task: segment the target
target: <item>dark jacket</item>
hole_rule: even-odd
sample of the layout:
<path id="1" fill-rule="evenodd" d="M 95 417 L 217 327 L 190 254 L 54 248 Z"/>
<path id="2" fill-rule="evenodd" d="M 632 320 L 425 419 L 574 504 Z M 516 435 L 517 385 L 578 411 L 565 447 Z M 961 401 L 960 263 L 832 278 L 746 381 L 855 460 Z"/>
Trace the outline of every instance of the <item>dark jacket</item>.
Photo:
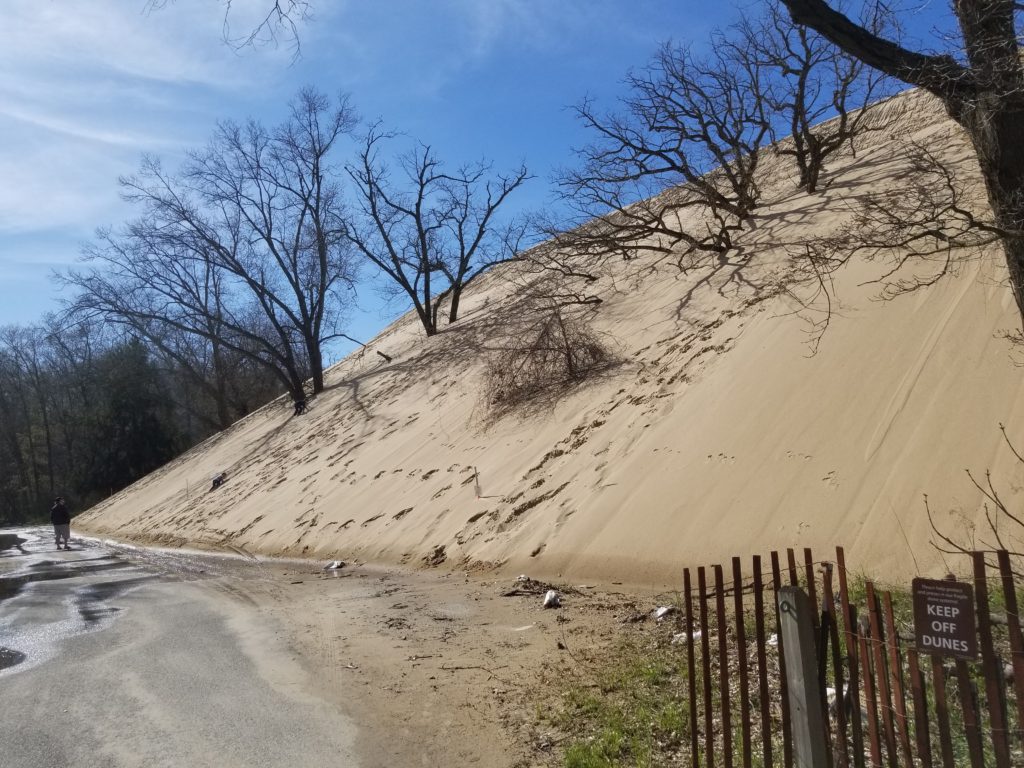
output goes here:
<path id="1" fill-rule="evenodd" d="M 66 505 L 62 502 L 56 502 L 51 509 L 51 523 L 54 525 L 60 525 L 69 524 L 71 520 L 71 515 Z"/>

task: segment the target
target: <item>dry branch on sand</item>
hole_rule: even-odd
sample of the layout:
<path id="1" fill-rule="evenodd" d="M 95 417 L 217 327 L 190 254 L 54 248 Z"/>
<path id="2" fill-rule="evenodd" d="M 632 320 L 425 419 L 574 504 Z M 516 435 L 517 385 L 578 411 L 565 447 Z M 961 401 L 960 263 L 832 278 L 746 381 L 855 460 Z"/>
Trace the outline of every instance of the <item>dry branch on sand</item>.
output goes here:
<path id="1" fill-rule="evenodd" d="M 540 316 L 509 339 L 508 343 L 492 354 L 486 365 L 483 388 L 484 396 L 491 412 L 497 415 L 524 405 L 548 402 L 611 364 L 612 358 L 599 336 L 591 330 L 583 319 L 565 314 L 558 308 Z"/>

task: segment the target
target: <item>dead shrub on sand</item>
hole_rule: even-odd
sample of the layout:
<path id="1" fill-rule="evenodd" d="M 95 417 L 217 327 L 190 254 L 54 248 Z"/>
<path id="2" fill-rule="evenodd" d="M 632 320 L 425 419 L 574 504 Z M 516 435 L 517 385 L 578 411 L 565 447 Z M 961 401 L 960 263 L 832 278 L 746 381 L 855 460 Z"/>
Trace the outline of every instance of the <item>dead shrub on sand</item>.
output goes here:
<path id="1" fill-rule="evenodd" d="M 1014 581 L 1019 585 L 1024 584 L 1024 518 L 1008 495 L 1018 491 L 1017 478 L 1010 478 L 998 484 L 1006 487 L 1000 490 L 989 469 L 985 470 L 984 481 L 969 469 L 965 469 L 969 482 L 981 495 L 981 509 L 985 517 L 985 525 L 980 529 L 963 510 L 950 510 L 946 521 L 930 506 L 928 494 L 924 494 L 924 506 L 932 533 L 931 545 L 942 554 L 970 556 L 975 551 L 985 552 L 987 565 L 995 570 L 1000 566 L 994 554 L 1000 550 L 1007 550 Z M 1000 423 L 999 428 L 1006 446 L 1015 458 L 1017 473 L 1024 469 L 1024 456 L 1007 432 L 1006 426 Z"/>
<path id="2" fill-rule="evenodd" d="M 558 307 L 546 312 L 532 315 L 530 320 L 514 328 L 503 345 L 491 353 L 486 364 L 483 393 L 488 412 L 496 417 L 525 406 L 549 405 L 582 382 L 612 367 L 614 359 L 606 344 L 590 327 L 582 316 L 568 314 Z"/>

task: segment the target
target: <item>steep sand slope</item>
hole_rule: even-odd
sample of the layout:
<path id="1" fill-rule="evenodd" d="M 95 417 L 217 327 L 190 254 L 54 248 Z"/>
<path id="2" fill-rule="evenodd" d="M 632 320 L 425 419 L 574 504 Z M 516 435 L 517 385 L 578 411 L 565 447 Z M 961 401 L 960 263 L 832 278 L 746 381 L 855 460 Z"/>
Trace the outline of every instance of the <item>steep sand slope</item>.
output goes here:
<path id="1" fill-rule="evenodd" d="M 480 394 L 484 361 L 516 331 L 515 268 L 496 270 L 474 286 L 459 323 L 428 341 L 409 316 L 397 322 L 370 345 L 394 358 L 389 364 L 372 351 L 350 357 L 329 371 L 327 390 L 297 419 L 284 402 L 273 403 L 77 519 L 88 530 L 167 544 L 190 543 L 260 552 L 350 557 L 416 563 L 431 555 L 446 566 L 503 565 L 511 570 L 656 584 L 675 582 L 682 567 L 789 546 L 846 546 L 852 564 L 892 578 L 942 570 L 921 499 L 926 492 L 943 526 L 955 533 L 979 518 L 981 498 L 962 471 L 991 469 L 1012 505 L 1019 468 L 997 429 L 1004 422 L 1012 435 L 1024 428 L 1021 371 L 1000 332 L 1016 327 L 1015 309 L 996 252 L 932 288 L 891 301 L 878 301 L 879 286 L 861 284 L 880 272 L 878 264 L 854 263 L 835 276 L 839 305 L 817 354 L 810 354 L 807 319 L 821 318 L 773 286 L 789 264 L 785 244 L 832 231 L 848 215 L 847 200 L 899 172 L 898 145 L 910 136 L 969 164 L 966 146 L 932 99 L 913 91 L 879 108 L 891 125 L 865 138 L 855 157 L 844 157 L 833 184 L 820 195 L 796 194 L 789 167 L 775 158 L 766 164 L 768 201 L 732 263 L 697 273 L 642 261 L 612 264 L 592 288 L 604 297 L 591 319 L 615 353 L 619 364 L 554 403 L 494 418 Z M 210 492 L 209 477 L 222 469 L 230 476 L 225 486 Z"/>

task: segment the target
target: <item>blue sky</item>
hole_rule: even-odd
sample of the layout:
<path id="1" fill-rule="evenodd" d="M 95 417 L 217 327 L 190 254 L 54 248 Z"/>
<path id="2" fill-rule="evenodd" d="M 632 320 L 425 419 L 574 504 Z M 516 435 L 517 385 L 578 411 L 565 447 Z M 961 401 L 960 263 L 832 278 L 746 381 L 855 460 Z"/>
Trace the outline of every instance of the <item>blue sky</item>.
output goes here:
<path id="1" fill-rule="evenodd" d="M 309 83 L 328 93 L 348 92 L 357 111 L 433 145 L 452 164 L 488 157 L 502 170 L 524 160 L 536 177 L 518 198 L 520 207 L 543 205 L 550 191 L 548 180 L 555 167 L 571 162 L 571 148 L 587 140 L 567 108 L 588 94 L 611 107 L 627 69 L 643 64 L 662 40 L 703 41 L 712 27 L 728 23 L 736 11 L 728 4 L 681 0 L 313 0 L 314 16 L 301 27 L 301 57 L 295 61 L 289 47 L 234 50 L 223 43 L 223 0 L 174 0 L 160 11 L 146 12 L 146 0 L 5 0 L 0 63 L 0 323 L 31 322 L 58 306 L 59 297 L 48 275 L 77 261 L 80 246 L 98 226 L 118 224 L 131 214 L 118 197 L 117 176 L 134 172 L 142 152 L 159 155 L 172 168 L 186 149 L 204 144 L 218 119 L 255 116 L 272 125 L 281 119 L 290 96 Z M 242 32 L 269 0 L 234 0 L 231 24 Z M 351 331 L 369 337 L 384 319 L 370 294 Z"/>

